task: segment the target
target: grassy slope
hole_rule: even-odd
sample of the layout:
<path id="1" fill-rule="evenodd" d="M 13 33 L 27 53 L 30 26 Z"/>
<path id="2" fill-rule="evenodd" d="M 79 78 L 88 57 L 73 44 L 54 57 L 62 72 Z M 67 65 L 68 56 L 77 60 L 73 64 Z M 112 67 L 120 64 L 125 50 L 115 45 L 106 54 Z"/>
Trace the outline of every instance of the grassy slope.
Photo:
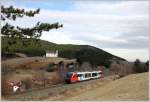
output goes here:
<path id="1" fill-rule="evenodd" d="M 140 74 L 136 74 L 130 75 L 126 77 L 122 78 L 118 80 L 113 81 L 106 85 L 98 88 L 92 89 L 94 90 L 87 91 L 83 93 L 81 93 L 72 97 L 67 97 L 62 100 L 129 100 L 127 101 L 132 100 L 132 101 L 139 100 L 148 100 L 148 73 L 142 73 Z"/>

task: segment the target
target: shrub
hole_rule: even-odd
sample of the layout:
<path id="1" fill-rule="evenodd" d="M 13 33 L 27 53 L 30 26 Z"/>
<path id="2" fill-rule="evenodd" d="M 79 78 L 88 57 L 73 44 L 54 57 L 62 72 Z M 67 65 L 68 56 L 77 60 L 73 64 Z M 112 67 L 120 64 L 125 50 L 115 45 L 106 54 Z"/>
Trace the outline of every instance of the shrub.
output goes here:
<path id="1" fill-rule="evenodd" d="M 148 60 L 145 64 L 148 68 L 149 66 L 149 62 Z"/>
<path id="2" fill-rule="evenodd" d="M 42 80 L 46 78 L 45 73 L 45 72 L 41 70 L 37 70 L 33 75 L 33 79 L 35 79 Z"/>
<path id="3" fill-rule="evenodd" d="M 31 65 L 27 63 L 23 64 L 22 64 L 17 67 L 17 68 L 21 69 L 26 70 L 32 69 Z"/>
<path id="4" fill-rule="evenodd" d="M 39 62 L 38 58 L 37 60 L 36 58 L 35 62 Z"/>
<path id="5" fill-rule="evenodd" d="M 136 73 L 148 72 L 149 68 L 143 63 L 140 63 L 133 66 L 133 71 Z"/>
<path id="6" fill-rule="evenodd" d="M 118 63 L 114 61 L 114 63 L 113 61 L 110 67 L 110 70 L 115 73 L 119 73 L 120 69 L 120 65 L 118 64 L 116 64 Z"/>
<path id="7" fill-rule="evenodd" d="M 140 60 L 138 58 L 134 63 L 133 69 L 134 73 L 138 73 L 147 72 L 149 71 L 149 67 L 148 62 L 144 63 L 140 62 Z"/>
<path id="8" fill-rule="evenodd" d="M 114 73 L 120 75 L 118 76 L 122 76 L 122 77 L 132 73 L 134 71 L 132 70 L 133 64 L 131 63 L 126 61 L 122 61 L 118 62 L 114 61 L 111 65 L 110 70 Z"/>
<path id="9" fill-rule="evenodd" d="M 7 80 L 7 76 L 6 75 L 2 75 L 1 82 L 1 89 L 2 95 L 12 94 L 13 90 L 12 92 L 12 87 L 8 84 Z"/>
<path id="10" fill-rule="evenodd" d="M 22 80 L 22 84 L 26 85 L 25 86 L 25 89 L 30 89 L 32 86 L 32 80 L 29 78 L 25 78 L 27 79 Z"/>
<path id="11" fill-rule="evenodd" d="M 10 65 L 2 64 L 1 69 L 2 75 L 10 74 L 11 73 L 15 71 L 15 68 L 13 67 L 8 66 Z"/>
<path id="12" fill-rule="evenodd" d="M 48 67 L 46 69 L 47 72 L 53 72 L 55 70 L 54 63 L 49 63 Z"/>
<path id="13" fill-rule="evenodd" d="M 84 71 L 91 71 L 92 70 L 92 66 L 91 66 L 90 62 L 83 62 L 81 65 L 81 70 Z"/>
<path id="14" fill-rule="evenodd" d="M 1 56 L 2 60 L 6 60 L 7 58 L 11 59 L 9 58 L 15 58 L 16 57 L 15 53 L 11 52 L 7 53 L 9 52 L 3 51 L 2 50 Z"/>
<path id="15" fill-rule="evenodd" d="M 51 83 L 53 84 L 57 84 L 60 83 L 59 78 L 57 75 L 51 79 Z"/>

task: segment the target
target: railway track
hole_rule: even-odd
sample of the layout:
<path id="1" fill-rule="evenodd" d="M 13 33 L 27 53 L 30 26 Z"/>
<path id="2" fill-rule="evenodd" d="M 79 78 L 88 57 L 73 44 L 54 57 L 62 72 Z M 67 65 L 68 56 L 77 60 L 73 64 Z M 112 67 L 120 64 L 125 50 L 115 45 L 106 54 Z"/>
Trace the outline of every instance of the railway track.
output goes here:
<path id="1" fill-rule="evenodd" d="M 62 89 L 63 86 L 63 88 L 69 85 L 65 84 L 56 84 L 58 85 L 54 85 L 46 87 L 38 88 L 25 91 L 15 93 L 5 96 L 4 95 L 4 99 L 11 100 L 20 100 L 18 101 L 22 100 L 20 101 L 33 100 L 37 100 L 35 99 L 40 100 L 38 98 L 46 97 L 51 94 L 55 93 L 57 90 L 58 89 Z"/>
<path id="2" fill-rule="evenodd" d="M 29 89 L 26 91 L 22 91 L 10 94 L 11 95 L 6 95 L 8 96 L 12 96 L 19 95 L 31 92 L 35 91 L 33 92 L 38 91 L 45 89 L 48 89 L 58 87 L 60 87 L 64 85 L 68 85 L 66 84 L 56 84 L 58 85 L 53 85 L 45 87 L 37 88 L 33 89 Z"/>

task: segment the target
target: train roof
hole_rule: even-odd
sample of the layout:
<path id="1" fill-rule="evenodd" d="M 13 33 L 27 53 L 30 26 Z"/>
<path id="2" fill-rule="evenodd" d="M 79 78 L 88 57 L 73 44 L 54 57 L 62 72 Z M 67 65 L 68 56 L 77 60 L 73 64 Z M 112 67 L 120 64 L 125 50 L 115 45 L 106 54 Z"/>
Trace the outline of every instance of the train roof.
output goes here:
<path id="1" fill-rule="evenodd" d="M 83 71 L 85 72 L 81 71 L 83 72 L 79 71 L 74 71 L 76 72 L 67 72 L 70 73 L 75 73 L 79 74 L 90 73 L 94 73 L 103 72 L 101 71 Z"/>

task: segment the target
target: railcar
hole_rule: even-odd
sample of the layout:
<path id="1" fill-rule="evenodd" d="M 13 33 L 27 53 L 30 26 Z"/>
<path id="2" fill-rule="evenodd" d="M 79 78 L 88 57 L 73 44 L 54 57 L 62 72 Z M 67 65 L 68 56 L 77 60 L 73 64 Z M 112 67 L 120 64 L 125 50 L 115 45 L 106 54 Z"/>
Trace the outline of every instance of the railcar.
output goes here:
<path id="1" fill-rule="evenodd" d="M 103 78 L 104 77 L 102 73 L 102 71 L 86 71 L 84 72 L 67 72 L 65 80 L 67 83 L 73 83 L 83 81 L 92 79 Z"/>

